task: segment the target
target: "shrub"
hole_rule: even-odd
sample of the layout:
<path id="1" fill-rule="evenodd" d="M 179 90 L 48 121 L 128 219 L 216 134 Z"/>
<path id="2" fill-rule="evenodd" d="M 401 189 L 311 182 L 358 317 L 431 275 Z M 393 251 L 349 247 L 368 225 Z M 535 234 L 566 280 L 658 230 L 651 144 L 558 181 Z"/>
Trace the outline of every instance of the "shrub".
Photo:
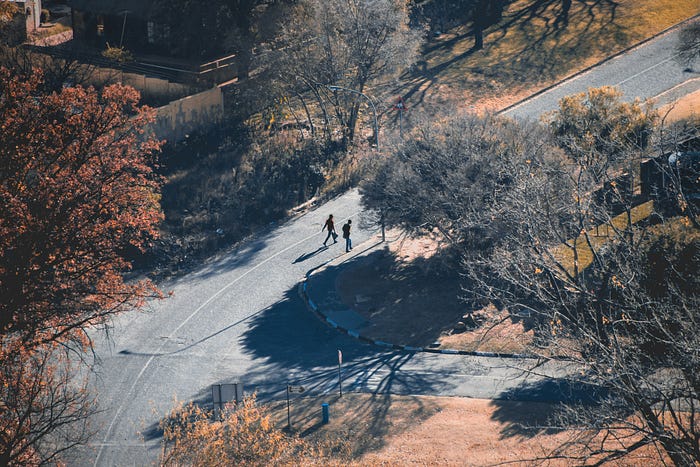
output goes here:
<path id="1" fill-rule="evenodd" d="M 110 46 L 108 42 L 106 49 L 102 52 L 102 56 L 110 60 L 120 63 L 124 63 L 129 62 L 134 60 L 133 54 L 122 46 L 118 47 Z"/>

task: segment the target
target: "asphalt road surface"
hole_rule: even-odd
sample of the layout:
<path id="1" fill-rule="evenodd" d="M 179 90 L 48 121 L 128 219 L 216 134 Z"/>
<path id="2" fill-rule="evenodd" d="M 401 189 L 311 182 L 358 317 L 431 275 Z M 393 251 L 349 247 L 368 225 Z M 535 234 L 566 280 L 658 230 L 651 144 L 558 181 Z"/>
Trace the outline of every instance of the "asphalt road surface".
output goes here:
<path id="1" fill-rule="evenodd" d="M 635 98 L 655 98 L 657 106 L 663 105 L 675 100 L 678 96 L 700 89 L 700 72 L 688 70 L 676 61 L 676 48 L 680 28 L 677 27 L 654 39 L 585 72 L 577 75 L 555 86 L 547 91 L 521 103 L 503 112 L 504 115 L 525 119 L 537 119 L 543 113 L 557 109 L 559 100 L 568 95 L 584 92 L 590 87 L 615 86 L 624 93 L 624 98 L 631 101 Z"/>
<path id="2" fill-rule="evenodd" d="M 342 242 L 319 250 L 325 235 L 319 231 L 329 213 L 333 213 L 339 227 L 347 217 L 353 218 L 355 251 L 362 242 L 378 240 L 376 227 L 365 225 L 360 215 L 359 194 L 353 191 L 308 213 L 269 230 L 233 252 L 173 282 L 161 284 L 162 290 L 174 292 L 170 298 L 148 304 L 146 311 L 126 314 L 116 321 L 111 340 L 98 335 L 96 353 L 100 360 L 94 385 L 99 397 L 100 412 L 92 422 L 99 431 L 91 445 L 71 451 L 70 465 L 144 465 L 157 460 L 160 438 L 157 422 L 174 404 L 175 399 L 211 405 L 211 384 L 242 382 L 247 393 L 257 391 L 261 399 L 282 398 L 287 383 L 303 385 L 311 395 L 338 392 L 337 349 L 343 350 L 343 390 L 348 391 L 387 392 L 402 394 L 458 395 L 483 398 L 554 399 L 560 390 L 556 383 L 522 371 L 518 367 L 533 365 L 532 361 L 406 352 L 389 352 L 339 333 L 325 325 L 309 311 L 298 295 L 297 285 L 306 272 L 345 253 Z M 559 371 L 546 365 L 537 370 L 544 373 Z"/>

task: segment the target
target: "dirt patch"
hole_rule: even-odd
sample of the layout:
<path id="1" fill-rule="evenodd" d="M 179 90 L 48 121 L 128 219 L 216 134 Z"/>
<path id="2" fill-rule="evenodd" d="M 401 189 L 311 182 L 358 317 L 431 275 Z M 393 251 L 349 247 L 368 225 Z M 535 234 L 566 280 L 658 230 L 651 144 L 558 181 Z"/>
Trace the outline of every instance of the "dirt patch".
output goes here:
<path id="1" fill-rule="evenodd" d="M 685 119 L 696 119 L 700 118 L 700 89 L 687 95 L 677 100 L 671 104 L 668 104 L 659 108 L 659 114 L 666 117 L 666 121 L 679 121 Z"/>
<path id="2" fill-rule="evenodd" d="M 455 349 L 459 350 L 518 353 L 527 353 L 534 350 L 532 346 L 534 335 L 527 320 L 500 312 L 491 306 L 475 310 L 464 302 L 459 273 L 438 255 L 441 248 L 439 238 L 433 236 L 416 239 L 406 239 L 393 232 L 394 241 L 390 241 L 385 248 L 367 257 L 340 273 L 336 285 L 342 301 L 362 316 L 369 323 L 358 330 L 363 336 L 392 343 L 412 346 Z"/>

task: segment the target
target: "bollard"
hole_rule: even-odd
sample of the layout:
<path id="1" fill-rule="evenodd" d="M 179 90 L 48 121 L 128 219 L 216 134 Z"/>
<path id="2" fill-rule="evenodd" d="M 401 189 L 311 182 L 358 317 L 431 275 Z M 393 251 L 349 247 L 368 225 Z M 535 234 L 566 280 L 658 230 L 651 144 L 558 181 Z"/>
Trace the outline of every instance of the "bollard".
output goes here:
<path id="1" fill-rule="evenodd" d="M 329 407 L 328 403 L 323 403 L 322 406 L 322 423 L 325 424 L 329 423 Z"/>

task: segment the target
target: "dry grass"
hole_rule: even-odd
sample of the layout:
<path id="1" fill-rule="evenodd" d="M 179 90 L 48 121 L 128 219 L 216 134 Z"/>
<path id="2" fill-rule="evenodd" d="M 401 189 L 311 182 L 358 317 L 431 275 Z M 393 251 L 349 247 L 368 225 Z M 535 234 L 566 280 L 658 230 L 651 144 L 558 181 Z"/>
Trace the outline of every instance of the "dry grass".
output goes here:
<path id="1" fill-rule="evenodd" d="M 427 45 L 420 70 L 402 90 L 414 107 L 420 102 L 432 105 L 458 104 L 463 107 L 465 102 L 477 109 L 499 109 L 530 93 L 533 88 L 543 87 L 565 76 L 595 63 L 700 12 L 700 3 L 694 0 L 601 0 L 573 3 L 569 15 L 568 26 L 557 20 L 561 13 L 561 2 L 552 0 L 518 0 L 508 5 L 500 22 L 484 32 L 484 49 L 474 51 L 470 24 L 459 26 L 434 39 Z"/>
<path id="2" fill-rule="evenodd" d="M 564 266 L 569 274 L 574 275 L 576 271 L 581 271 L 588 267 L 593 262 L 594 252 L 598 250 L 612 237 L 619 235 L 619 232 L 626 230 L 630 219 L 633 225 L 649 217 L 653 211 L 653 201 L 648 201 L 631 209 L 629 219 L 627 213 L 623 213 L 615 217 L 607 224 L 602 225 L 590 230 L 584 235 L 579 236 L 576 240 L 572 239 L 554 249 L 553 254 L 557 261 Z"/>
<path id="3" fill-rule="evenodd" d="M 659 115 L 665 116 L 665 122 L 677 122 L 683 120 L 693 120 L 700 121 L 700 90 L 699 90 L 685 96 L 670 104 L 663 106 L 658 109 Z"/>
<path id="4" fill-rule="evenodd" d="M 506 312 L 500 312 L 490 305 L 481 310 L 476 311 L 472 314 L 480 321 L 480 325 L 472 330 L 460 332 L 451 329 L 443 333 L 439 341 L 442 348 L 472 351 L 484 351 L 502 353 L 532 354 L 534 350 L 533 345 L 535 334 L 533 329 L 528 326 L 527 321 L 513 316 Z M 544 349 L 538 348 L 537 353 L 547 353 Z"/>
<path id="5" fill-rule="evenodd" d="M 552 404 L 532 402 L 497 401 L 452 397 L 381 395 L 347 393 L 340 397 L 336 394 L 291 398 L 291 414 L 292 431 L 309 440 L 331 439 L 345 445 L 340 457 L 333 459 L 332 465 L 365 466 L 456 466 L 533 465 L 532 460 L 551 452 L 568 439 L 572 433 L 530 427 L 546 425 L 547 418 L 556 407 Z M 618 466 L 658 465 L 658 459 L 652 449 L 646 449 L 614 464 Z M 278 401 L 270 404 L 273 420 L 279 428 L 287 427 L 287 401 Z M 329 403 L 330 423 L 324 425 L 321 421 L 321 403 Z M 547 466 L 571 466 L 571 461 L 559 459 L 543 463 Z"/>
<path id="6" fill-rule="evenodd" d="M 69 16 L 60 18 L 54 22 L 43 24 L 39 30 L 33 35 L 33 42 L 39 42 L 44 41 L 53 36 L 68 31 L 72 30 L 72 25 Z"/>

